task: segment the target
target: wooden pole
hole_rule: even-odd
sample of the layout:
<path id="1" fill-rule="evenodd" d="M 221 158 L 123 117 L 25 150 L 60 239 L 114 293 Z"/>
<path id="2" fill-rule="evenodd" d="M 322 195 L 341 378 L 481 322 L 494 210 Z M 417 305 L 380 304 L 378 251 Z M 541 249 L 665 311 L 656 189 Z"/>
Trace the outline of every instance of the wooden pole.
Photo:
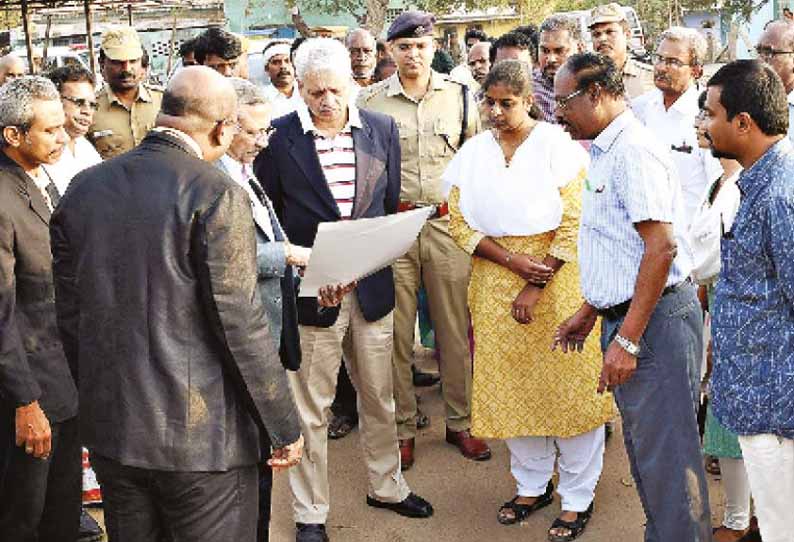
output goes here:
<path id="1" fill-rule="evenodd" d="M 21 0 L 21 5 L 23 29 L 25 35 L 26 51 L 27 49 L 29 73 L 32 75 L 35 74 L 35 65 L 33 51 L 32 38 L 30 32 L 30 15 L 29 11 L 28 0 Z"/>
<path id="2" fill-rule="evenodd" d="M 47 13 L 46 20 L 45 35 L 44 40 L 42 58 L 42 66 L 47 68 L 48 52 L 50 41 L 50 37 L 52 21 L 52 15 Z"/>
<path id="3" fill-rule="evenodd" d="M 96 62 L 94 52 L 93 30 L 90 0 L 84 0 L 84 11 L 86 26 L 86 31 L 87 45 L 89 56 L 90 69 L 95 78 L 97 73 L 96 66 Z"/>
<path id="4" fill-rule="evenodd" d="M 173 64 L 173 58 L 175 50 L 176 41 L 177 25 L 177 11 L 175 8 L 173 11 L 173 21 L 169 51 L 167 63 L 166 75 L 166 79 L 170 76 Z"/>
<path id="5" fill-rule="evenodd" d="M 132 5 L 133 4 L 129 3 L 127 5 L 128 24 L 131 28 L 133 25 L 133 12 Z"/>

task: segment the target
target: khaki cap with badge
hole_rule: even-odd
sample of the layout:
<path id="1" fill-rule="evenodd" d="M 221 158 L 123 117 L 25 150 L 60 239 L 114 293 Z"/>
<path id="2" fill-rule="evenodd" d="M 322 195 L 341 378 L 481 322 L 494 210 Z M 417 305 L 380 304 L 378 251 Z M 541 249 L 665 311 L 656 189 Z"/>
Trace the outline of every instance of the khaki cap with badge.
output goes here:
<path id="1" fill-rule="evenodd" d="M 611 3 L 597 6 L 591 10 L 590 17 L 588 23 L 588 29 L 598 24 L 607 23 L 622 22 L 627 20 L 624 10 L 618 3 Z"/>
<path id="2" fill-rule="evenodd" d="M 107 29 L 101 36 L 101 48 L 107 58 L 113 60 L 124 61 L 136 60 L 143 57 L 143 49 L 138 34 L 134 28 L 127 26 L 118 26 Z"/>

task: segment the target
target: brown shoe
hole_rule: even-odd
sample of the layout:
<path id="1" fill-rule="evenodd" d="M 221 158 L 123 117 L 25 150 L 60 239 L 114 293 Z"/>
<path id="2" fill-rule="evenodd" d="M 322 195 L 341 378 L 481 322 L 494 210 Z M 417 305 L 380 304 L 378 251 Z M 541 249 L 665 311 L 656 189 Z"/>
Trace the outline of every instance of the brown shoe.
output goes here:
<path id="1" fill-rule="evenodd" d="M 458 447 L 464 457 L 477 461 L 484 461 L 491 459 L 491 451 L 488 446 L 483 440 L 472 437 L 470 431 L 466 430 L 457 432 L 446 429 L 446 441 Z"/>
<path id="2" fill-rule="evenodd" d="M 415 441 L 414 437 L 409 439 L 399 439 L 399 447 L 401 463 L 401 470 L 405 471 L 411 468 L 414 463 L 414 453 Z"/>

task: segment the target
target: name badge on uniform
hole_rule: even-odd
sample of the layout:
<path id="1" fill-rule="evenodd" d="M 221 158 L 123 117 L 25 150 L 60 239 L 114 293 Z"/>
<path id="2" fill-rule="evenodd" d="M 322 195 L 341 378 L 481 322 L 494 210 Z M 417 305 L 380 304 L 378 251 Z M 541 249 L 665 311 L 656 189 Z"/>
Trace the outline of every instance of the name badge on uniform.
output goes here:
<path id="1" fill-rule="evenodd" d="M 113 135 L 114 131 L 110 129 L 106 129 L 106 130 L 97 131 L 93 132 L 92 136 L 95 140 L 99 138 Z"/>

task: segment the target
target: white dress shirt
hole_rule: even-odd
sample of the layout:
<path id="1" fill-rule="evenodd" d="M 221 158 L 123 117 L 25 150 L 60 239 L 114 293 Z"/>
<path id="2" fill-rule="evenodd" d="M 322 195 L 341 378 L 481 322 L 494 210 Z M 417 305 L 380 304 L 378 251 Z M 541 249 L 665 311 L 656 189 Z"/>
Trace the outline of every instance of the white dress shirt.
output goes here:
<path id="1" fill-rule="evenodd" d="M 662 92 L 658 89 L 654 89 L 636 98 L 632 103 L 632 109 L 637 117 L 658 139 L 665 149 L 669 151 L 676 166 L 683 194 L 685 227 L 688 228 L 700 205 L 703 192 L 724 172 L 718 160 L 712 156 L 710 150 L 699 148 L 694 123 L 699 112 L 698 103 L 699 89 L 694 84 L 675 101 L 669 109 L 665 109 Z"/>
<path id="2" fill-rule="evenodd" d="M 102 159 L 91 143 L 84 137 L 80 137 L 75 140 L 75 148 L 73 153 L 67 144 L 65 146 L 60 159 L 54 164 L 47 164 L 42 166 L 53 182 L 61 195 L 65 193 L 73 177 L 78 173 L 90 167 L 100 163 Z"/>
<path id="3" fill-rule="evenodd" d="M 251 165 L 246 165 L 247 177 L 243 172 L 243 164 L 226 154 L 220 158 L 230 177 L 245 190 L 248 195 L 251 202 L 253 215 L 256 223 L 263 231 L 271 242 L 274 240 L 274 233 L 268 210 L 263 205 L 251 187 L 249 181 L 251 177 Z"/>
<path id="4" fill-rule="evenodd" d="M 268 85 L 263 90 L 272 107 L 272 118 L 275 119 L 294 112 L 303 101 L 300 95 L 297 82 L 293 84 L 292 96 L 288 97 L 280 92 L 274 85 Z"/>

